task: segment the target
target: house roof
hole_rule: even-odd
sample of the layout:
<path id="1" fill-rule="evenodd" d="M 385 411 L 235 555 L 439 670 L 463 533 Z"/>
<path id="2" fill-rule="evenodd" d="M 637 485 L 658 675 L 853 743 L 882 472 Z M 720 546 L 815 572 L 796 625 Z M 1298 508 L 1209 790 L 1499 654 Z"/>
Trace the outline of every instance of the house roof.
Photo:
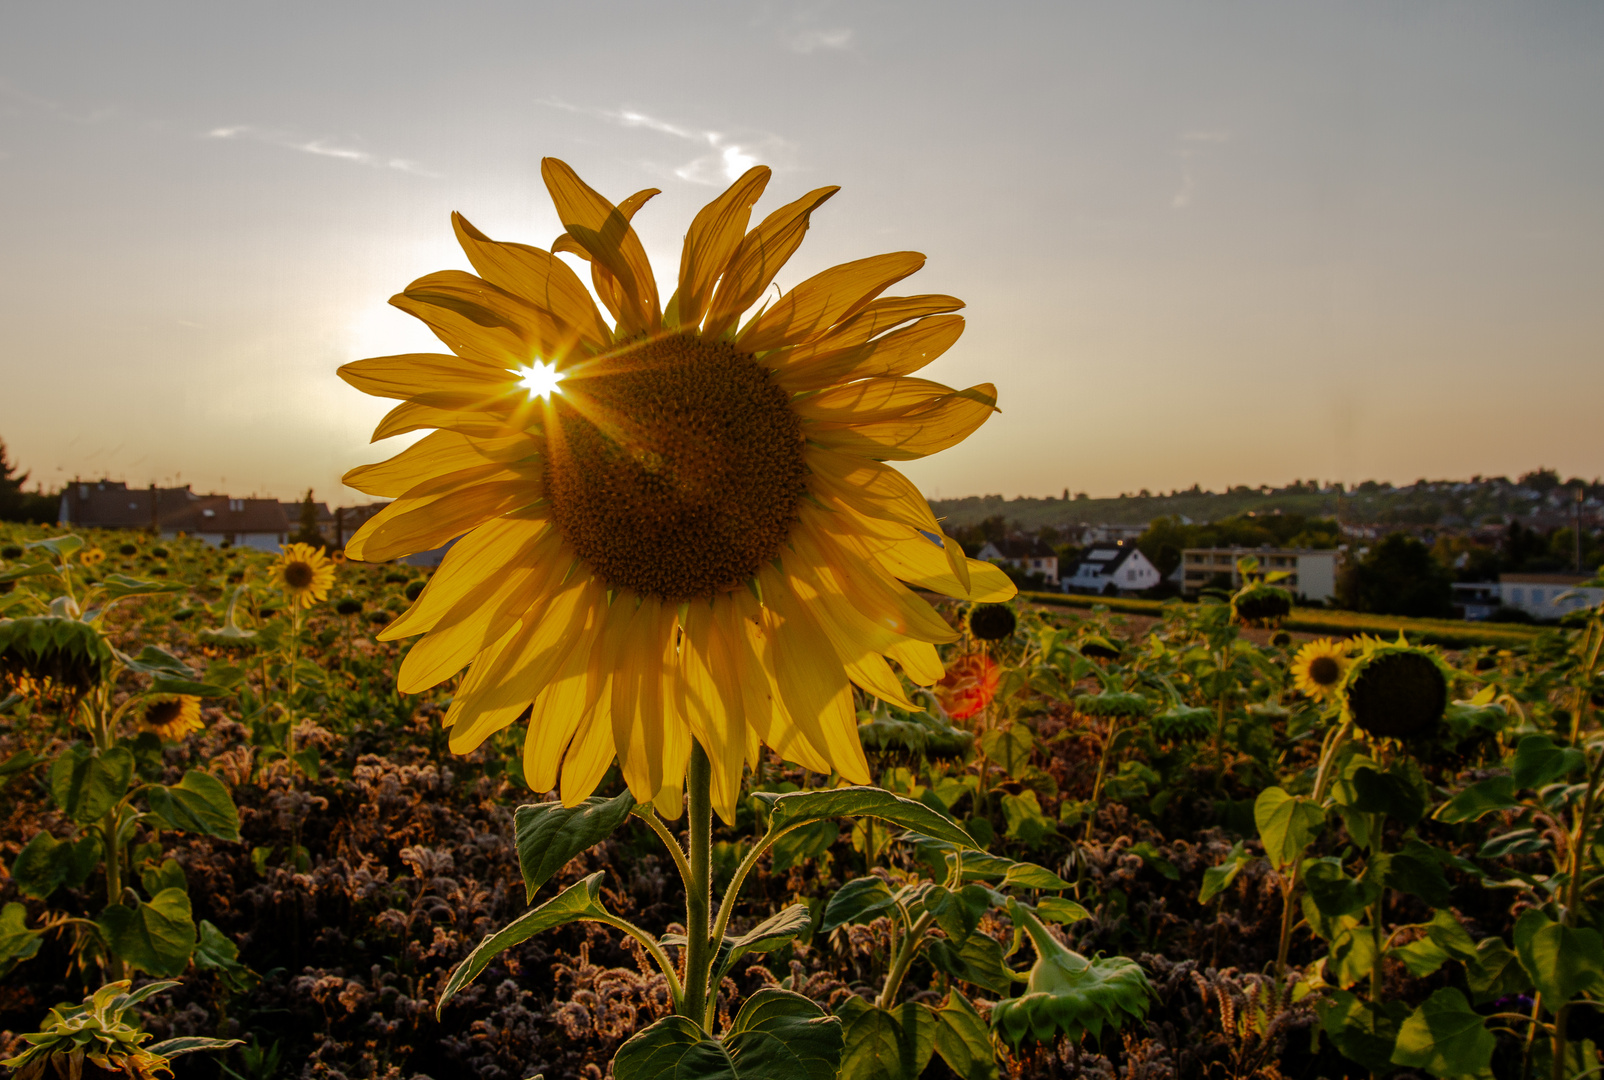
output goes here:
<path id="1" fill-rule="evenodd" d="M 1112 575 L 1126 561 L 1139 550 L 1135 545 L 1129 544 L 1100 543 L 1090 546 L 1071 568 L 1068 577 L 1079 576 L 1083 567 L 1096 575 L 1105 576 Z"/>
<path id="2" fill-rule="evenodd" d="M 78 526 L 92 528 L 150 528 L 153 523 L 151 488 L 129 488 L 123 481 L 80 481 L 67 484 L 62 491 L 61 515 L 64 521 Z M 203 498 L 192 493 L 187 485 L 180 488 L 156 489 L 155 504 L 158 518 L 162 524 L 186 511 L 195 500 Z"/>
<path id="3" fill-rule="evenodd" d="M 280 505 L 288 521 L 294 524 L 299 524 L 304 501 L 281 501 Z M 325 502 L 313 502 L 317 523 L 333 522 L 333 513 Z"/>
<path id="4" fill-rule="evenodd" d="M 1595 575 L 1570 573 L 1508 573 L 1499 575 L 1499 583 L 1504 584 L 1521 584 L 1575 586 L 1592 579 Z"/>
<path id="5" fill-rule="evenodd" d="M 1038 538 L 1027 539 L 1023 538 L 1012 538 L 999 541 L 990 541 L 987 545 L 998 551 L 1001 557 L 1009 559 L 1050 558 L 1056 555 L 1055 550 Z"/>
<path id="6" fill-rule="evenodd" d="M 198 498 L 182 513 L 162 520 L 162 528 L 190 533 L 235 533 L 284 534 L 289 531 L 289 521 L 280 503 L 273 499 L 232 499 L 226 496 L 207 496 Z"/>

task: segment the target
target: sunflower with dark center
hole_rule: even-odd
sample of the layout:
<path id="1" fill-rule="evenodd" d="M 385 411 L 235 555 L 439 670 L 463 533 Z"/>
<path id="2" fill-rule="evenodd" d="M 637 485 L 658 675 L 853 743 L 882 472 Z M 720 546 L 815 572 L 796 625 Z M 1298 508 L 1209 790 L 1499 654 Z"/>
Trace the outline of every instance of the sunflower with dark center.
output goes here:
<path id="1" fill-rule="evenodd" d="M 1354 659 L 1340 687 L 1346 714 L 1354 724 L 1369 734 L 1381 738 L 1410 739 L 1429 734 L 1437 727 L 1446 710 L 1449 695 L 1448 672 L 1440 659 L 1431 651 L 1402 643 L 1389 645 L 1372 639 L 1363 642 L 1360 654 Z"/>
<path id="2" fill-rule="evenodd" d="M 283 553 L 270 570 L 271 580 L 291 604 L 304 609 L 326 599 L 334 579 L 334 566 L 318 547 L 302 543 L 294 543 L 281 548 Z"/>
<path id="3" fill-rule="evenodd" d="M 140 726 L 145 730 L 152 732 L 165 741 L 176 742 L 203 726 L 200 716 L 200 698 L 190 695 L 168 694 L 153 695 L 141 715 Z"/>
<path id="4" fill-rule="evenodd" d="M 1313 700 L 1325 703 L 1337 700 L 1337 690 L 1346 672 L 1349 661 L 1350 646 L 1348 642 L 1329 639 L 1320 639 L 1306 644 L 1299 649 L 1289 668 L 1295 688 Z"/>
<path id="5" fill-rule="evenodd" d="M 755 167 L 698 214 L 685 234 L 677 286 L 665 305 L 632 219 L 656 190 L 642 191 L 614 205 L 554 158 L 541 168 L 565 231 L 548 250 L 492 240 L 458 215 L 452 223 L 475 274 L 447 271 L 419 279 L 391 302 L 426 322 L 455 355 L 417 354 L 357 361 L 339 373 L 362 391 L 401 400 L 374 438 L 435 429 L 395 459 L 348 473 L 350 485 L 393 501 L 349 540 L 350 557 L 378 563 L 458 540 L 411 609 L 379 635 L 386 640 L 425 634 L 402 661 L 399 689 L 415 694 L 467 670 L 445 719 L 453 752 L 469 753 L 495 732 L 528 716 L 523 765 L 533 790 L 560 788 L 569 806 L 592 793 L 615 758 L 634 797 L 676 816 L 693 743 L 711 760 L 714 808 L 732 821 L 743 769 L 765 743 L 788 760 L 862 784 L 871 778 L 858 736 L 853 686 L 913 713 L 901 677 L 928 687 L 944 675 L 936 647 L 958 636 L 909 586 L 983 603 L 1007 600 L 1016 590 L 997 567 L 969 560 L 943 533 L 922 496 L 889 462 L 920 458 L 958 443 L 997 410 L 992 385 L 956 390 L 913 376 L 955 342 L 964 324 L 950 295 L 882 295 L 924 265 L 922 254 L 896 251 L 828 268 L 757 308 L 807 230 L 811 213 L 837 190 L 821 187 L 748 226 L 771 173 Z M 562 254 L 580 259 L 608 317 Z"/>
<path id="6" fill-rule="evenodd" d="M 1004 639 L 1012 635 L 1017 625 L 1016 616 L 1009 606 L 1002 604 L 982 604 L 975 607 L 969 614 L 969 626 L 971 634 L 977 639 L 985 641 L 995 641 Z"/>

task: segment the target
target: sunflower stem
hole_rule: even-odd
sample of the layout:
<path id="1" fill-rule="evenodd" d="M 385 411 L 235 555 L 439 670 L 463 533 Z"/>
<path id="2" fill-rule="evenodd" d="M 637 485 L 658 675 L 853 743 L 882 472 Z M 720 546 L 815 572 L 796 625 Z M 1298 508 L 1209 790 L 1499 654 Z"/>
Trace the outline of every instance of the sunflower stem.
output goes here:
<path id="1" fill-rule="evenodd" d="M 689 832 L 689 878 L 687 882 L 686 913 L 686 963 L 685 990 L 681 1014 L 700 1024 L 704 1022 L 709 993 L 709 978 L 714 955 L 710 929 L 711 899 L 711 772 L 709 760 L 699 743 L 693 741 L 688 773 L 687 812 Z"/>

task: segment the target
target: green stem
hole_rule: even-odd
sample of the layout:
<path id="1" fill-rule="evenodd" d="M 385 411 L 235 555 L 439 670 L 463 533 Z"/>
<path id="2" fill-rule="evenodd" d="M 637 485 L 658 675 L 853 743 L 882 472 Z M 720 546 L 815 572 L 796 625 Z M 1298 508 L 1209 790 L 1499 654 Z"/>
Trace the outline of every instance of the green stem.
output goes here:
<path id="1" fill-rule="evenodd" d="M 605 924 L 620 930 L 636 940 L 648 953 L 665 975 L 670 988 L 672 999 L 677 1005 L 683 1000 L 684 990 L 673 964 L 656 940 L 643 930 L 627 920 L 610 914 L 606 916 L 587 916 L 588 920 Z"/>
<path id="2" fill-rule="evenodd" d="M 890 1009 L 927 930 L 934 919 L 933 915 L 927 910 L 913 925 L 901 941 L 896 951 L 884 985 L 876 1004 L 879 1008 Z"/>
<path id="3" fill-rule="evenodd" d="M 293 703 L 298 686 L 297 673 L 299 647 L 299 637 L 301 626 L 301 608 L 298 598 L 289 598 L 292 609 L 292 630 L 289 649 L 289 667 L 285 708 L 287 723 L 285 742 L 287 755 L 293 768 L 295 749 L 295 723 Z"/>
<path id="4" fill-rule="evenodd" d="M 636 814 L 656 833 L 670 854 L 687 890 L 690 888 L 692 879 L 691 869 L 683 849 L 677 840 L 649 805 Z"/>
<path id="5" fill-rule="evenodd" d="M 1109 717 L 1109 733 L 1102 750 L 1091 796 L 1091 803 L 1083 840 L 1089 842 L 1092 838 L 1101 791 L 1106 774 L 1106 767 L 1118 729 L 1118 717 Z"/>
<path id="6" fill-rule="evenodd" d="M 1294 864 L 1283 891 L 1283 910 L 1275 973 L 1275 985 L 1279 988 L 1283 983 L 1289 955 L 1291 933 L 1295 923 L 1293 903 L 1296 899 L 1301 882 L 1302 858 Z M 1326 787 L 1330 778 L 1331 766 L 1352 725 L 1345 723 L 1333 730 L 1325 740 L 1317 769 L 1313 798 L 1317 805 L 1322 803 Z"/>
<path id="7" fill-rule="evenodd" d="M 1604 752 L 1601 752 L 1592 767 L 1587 789 L 1570 844 L 1569 871 L 1564 909 L 1560 912 L 1561 925 L 1567 927 L 1574 925 L 1580 897 L 1581 883 L 1585 870 L 1588 834 L 1600 780 L 1604 775 Z M 1564 1062 L 1567 1039 L 1566 1026 L 1571 1005 L 1567 1001 L 1555 1009 L 1554 1031 L 1552 1038 L 1552 1080 L 1564 1080 Z"/>
<path id="8" fill-rule="evenodd" d="M 100 823 L 103 841 L 103 854 L 105 870 L 107 903 L 108 907 L 121 903 L 122 885 L 122 854 L 118 836 L 120 829 L 118 807 L 114 807 L 105 814 Z M 108 950 L 108 968 L 111 981 L 117 981 L 126 977 L 125 963 L 121 957 Z"/>
<path id="9" fill-rule="evenodd" d="M 714 954 L 713 940 L 710 934 L 711 888 L 711 828 L 710 763 L 700 744 L 693 742 L 688 772 L 689 880 L 686 901 L 686 960 L 685 993 L 680 1014 L 700 1023 L 704 1021 L 710 989 L 709 982 Z M 716 987 L 712 995 L 716 1001 Z"/>

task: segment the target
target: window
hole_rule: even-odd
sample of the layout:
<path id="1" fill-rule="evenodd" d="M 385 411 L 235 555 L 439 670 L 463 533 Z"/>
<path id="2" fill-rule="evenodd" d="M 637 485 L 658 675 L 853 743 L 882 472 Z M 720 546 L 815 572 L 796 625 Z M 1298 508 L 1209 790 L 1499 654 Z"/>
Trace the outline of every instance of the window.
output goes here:
<path id="1" fill-rule="evenodd" d="M 245 508 L 245 499 L 233 499 L 232 497 L 229 501 L 229 510 L 233 512 L 242 512 Z"/>
<path id="2" fill-rule="evenodd" d="M 1524 601 L 1524 591 L 1521 587 L 1516 587 L 1511 590 L 1510 600 L 1513 604 L 1522 604 Z"/>
<path id="3" fill-rule="evenodd" d="M 1531 603 L 1534 605 L 1540 604 L 1544 601 L 1545 595 L 1543 590 L 1534 588 L 1531 592 Z"/>

